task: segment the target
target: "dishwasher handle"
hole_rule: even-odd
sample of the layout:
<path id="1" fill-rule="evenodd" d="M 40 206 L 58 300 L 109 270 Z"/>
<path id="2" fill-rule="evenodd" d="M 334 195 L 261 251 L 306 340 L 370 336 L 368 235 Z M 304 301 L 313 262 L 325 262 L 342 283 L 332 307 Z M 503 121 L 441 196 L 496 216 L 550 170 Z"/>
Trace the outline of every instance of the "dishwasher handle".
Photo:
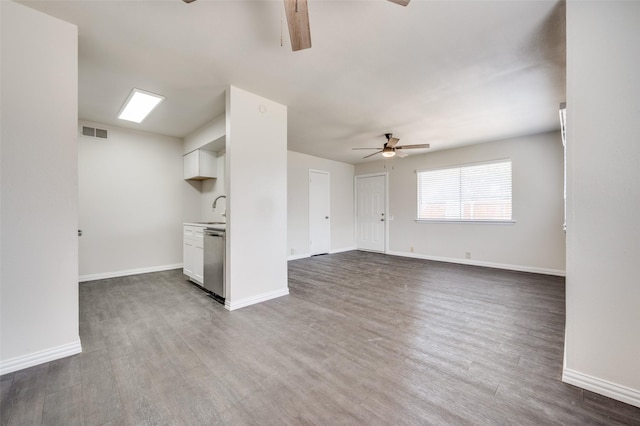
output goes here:
<path id="1" fill-rule="evenodd" d="M 226 236 L 224 231 L 208 230 L 208 229 L 204 231 L 205 236 L 222 237 Z"/>

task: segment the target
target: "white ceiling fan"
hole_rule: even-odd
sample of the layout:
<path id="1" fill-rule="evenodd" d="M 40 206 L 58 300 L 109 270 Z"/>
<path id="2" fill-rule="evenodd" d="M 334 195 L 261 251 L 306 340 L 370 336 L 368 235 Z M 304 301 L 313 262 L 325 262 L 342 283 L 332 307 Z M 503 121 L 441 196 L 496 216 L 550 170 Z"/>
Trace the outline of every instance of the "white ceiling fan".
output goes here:
<path id="1" fill-rule="evenodd" d="M 307 0 L 284 0 L 284 3 L 288 26 L 291 42 L 292 50 L 295 51 L 311 48 L 310 26 L 308 13 Z M 387 0 L 403 6 L 407 6 L 411 0 Z M 191 3 L 196 0 L 182 0 L 186 3 Z"/>
<path id="2" fill-rule="evenodd" d="M 403 150 L 410 149 L 419 149 L 430 148 L 430 144 L 419 144 L 398 146 L 399 139 L 393 137 L 392 133 L 386 133 L 385 136 L 387 140 L 382 149 L 376 148 L 365 148 L 361 147 L 357 148 L 351 148 L 354 150 L 369 150 L 374 149 L 378 151 L 368 155 L 362 158 L 368 158 L 372 156 L 377 154 L 382 153 L 383 156 L 388 158 L 396 156 L 396 155 L 401 158 L 408 156 Z"/>

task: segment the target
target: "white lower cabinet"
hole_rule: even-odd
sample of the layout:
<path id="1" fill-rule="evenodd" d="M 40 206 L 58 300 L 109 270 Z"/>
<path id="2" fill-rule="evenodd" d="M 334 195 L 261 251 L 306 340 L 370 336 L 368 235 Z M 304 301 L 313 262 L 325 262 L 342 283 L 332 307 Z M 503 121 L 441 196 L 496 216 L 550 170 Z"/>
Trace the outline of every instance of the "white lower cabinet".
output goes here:
<path id="1" fill-rule="evenodd" d="M 202 286 L 203 285 L 204 259 L 204 227 L 189 225 L 184 225 L 183 238 L 183 273 L 188 276 L 190 280 Z"/>
<path id="2" fill-rule="evenodd" d="M 194 242 L 184 237 L 183 250 L 183 273 L 188 276 L 191 277 L 195 268 L 195 251 Z"/>
<path id="3" fill-rule="evenodd" d="M 204 252 L 203 241 L 201 238 L 200 242 L 196 242 L 195 246 L 194 255 L 195 262 L 194 263 L 194 268 L 192 278 L 194 281 L 203 286 L 204 278 L 203 276 L 204 272 Z"/>

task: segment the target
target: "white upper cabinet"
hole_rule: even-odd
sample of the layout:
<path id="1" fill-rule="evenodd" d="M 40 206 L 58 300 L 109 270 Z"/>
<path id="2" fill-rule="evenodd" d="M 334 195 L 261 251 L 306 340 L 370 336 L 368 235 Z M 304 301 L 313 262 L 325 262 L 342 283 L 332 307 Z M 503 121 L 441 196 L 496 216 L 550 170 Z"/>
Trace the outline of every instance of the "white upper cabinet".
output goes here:
<path id="1" fill-rule="evenodd" d="M 206 179 L 217 178 L 217 154 L 214 152 L 199 149 L 184 155 L 184 179 L 202 180 Z"/>

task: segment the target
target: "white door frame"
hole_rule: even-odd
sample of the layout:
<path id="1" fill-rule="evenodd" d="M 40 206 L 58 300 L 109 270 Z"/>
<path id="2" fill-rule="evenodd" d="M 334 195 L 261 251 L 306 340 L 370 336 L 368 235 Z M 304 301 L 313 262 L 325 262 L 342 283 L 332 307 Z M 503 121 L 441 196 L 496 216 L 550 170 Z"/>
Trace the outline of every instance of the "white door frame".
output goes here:
<path id="1" fill-rule="evenodd" d="M 327 196 L 327 204 L 329 217 L 328 218 L 328 222 L 329 232 L 328 236 L 329 242 L 329 246 L 327 250 L 327 254 L 331 252 L 331 232 L 330 234 L 331 226 L 331 185 L 330 172 L 321 170 L 313 169 L 309 168 L 308 171 L 308 176 L 309 180 L 308 185 L 308 222 L 308 230 L 309 242 L 308 251 L 309 255 L 313 256 L 314 254 L 311 253 L 311 214 L 311 202 L 310 179 L 312 173 L 322 174 L 327 176 L 328 191 Z"/>
<path id="2" fill-rule="evenodd" d="M 358 249 L 357 245 L 358 243 L 358 218 L 357 214 L 358 210 L 358 198 L 357 187 L 358 179 L 363 178 L 383 176 L 384 178 L 384 212 L 385 216 L 384 227 L 384 252 L 386 255 L 389 251 L 389 228 L 388 224 L 389 218 L 389 195 L 388 172 L 377 172 L 368 174 L 354 175 L 354 221 L 355 225 L 354 230 L 354 241 L 356 244 L 356 249 Z"/>

